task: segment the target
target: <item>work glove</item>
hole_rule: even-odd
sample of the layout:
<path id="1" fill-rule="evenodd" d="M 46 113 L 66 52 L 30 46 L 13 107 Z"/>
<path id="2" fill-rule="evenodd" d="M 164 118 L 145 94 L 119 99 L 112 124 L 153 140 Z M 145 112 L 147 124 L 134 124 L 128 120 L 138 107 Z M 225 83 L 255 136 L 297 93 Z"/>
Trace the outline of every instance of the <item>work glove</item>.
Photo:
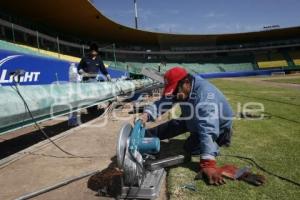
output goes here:
<path id="1" fill-rule="evenodd" d="M 148 113 L 143 113 L 143 114 L 134 118 L 134 123 L 139 120 L 141 120 L 143 127 L 147 126 L 146 125 L 147 120 L 148 122 Z"/>
<path id="2" fill-rule="evenodd" d="M 204 179 L 208 184 L 213 185 L 222 185 L 226 183 L 222 176 L 222 170 L 216 166 L 216 162 L 215 160 L 211 160 L 201 159 L 200 164 L 200 172 L 202 175 Z"/>
<path id="3" fill-rule="evenodd" d="M 253 173 L 251 172 L 249 167 L 245 167 L 240 169 L 238 167 L 231 165 L 225 165 L 221 167 L 220 166 L 221 173 L 223 177 L 228 178 L 232 180 L 242 180 L 248 183 L 256 186 L 260 186 L 264 184 L 266 181 L 266 180 L 265 176 L 258 174 Z M 246 170 L 241 173 L 243 174 L 239 174 L 238 171 L 244 169 Z"/>
<path id="4" fill-rule="evenodd" d="M 242 180 L 248 183 L 256 186 L 260 186 L 264 184 L 266 180 L 265 176 L 257 174 L 252 173 L 249 169 L 244 172 L 237 177 L 239 168 L 233 165 L 225 165 L 221 167 L 217 167 L 216 165 L 216 161 L 214 160 L 201 160 L 200 163 L 200 172 L 195 178 L 196 180 L 201 179 L 202 179 L 206 180 L 208 184 L 220 185 L 225 183 L 224 179 L 221 177 L 224 177 L 233 180 Z"/>
<path id="5" fill-rule="evenodd" d="M 78 72 L 78 74 L 83 75 L 85 73 L 83 69 L 80 69 Z"/>

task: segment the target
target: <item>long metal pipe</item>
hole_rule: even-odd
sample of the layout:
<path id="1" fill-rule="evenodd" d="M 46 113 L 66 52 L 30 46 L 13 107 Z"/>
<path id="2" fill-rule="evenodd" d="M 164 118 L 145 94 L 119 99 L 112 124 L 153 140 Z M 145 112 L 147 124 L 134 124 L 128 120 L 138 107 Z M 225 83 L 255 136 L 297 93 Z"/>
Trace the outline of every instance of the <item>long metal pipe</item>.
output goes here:
<path id="1" fill-rule="evenodd" d="M 36 121 L 40 122 L 71 113 L 78 110 L 105 102 L 114 99 L 118 96 L 128 93 L 133 93 L 137 90 L 148 87 L 154 84 L 154 81 L 147 79 L 142 79 L 140 80 L 109 82 L 85 83 L 73 83 L 44 85 L 24 86 L 18 86 L 21 94 L 26 101 Z M 0 135 L 24 127 L 28 126 L 33 124 L 33 120 L 29 116 L 22 100 L 15 90 L 11 87 L 0 87 Z"/>

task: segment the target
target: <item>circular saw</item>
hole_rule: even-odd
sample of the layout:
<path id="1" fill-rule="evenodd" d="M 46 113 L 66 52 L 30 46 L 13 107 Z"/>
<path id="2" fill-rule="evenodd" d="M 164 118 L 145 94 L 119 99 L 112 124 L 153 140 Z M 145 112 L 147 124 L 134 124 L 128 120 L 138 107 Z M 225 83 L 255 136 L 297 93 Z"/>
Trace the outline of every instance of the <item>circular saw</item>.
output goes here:
<path id="1" fill-rule="evenodd" d="M 160 150 L 160 140 L 156 137 L 145 137 L 145 129 L 142 124 L 141 120 L 137 120 L 132 128 L 131 124 L 127 123 L 122 126 L 120 131 L 117 146 L 117 162 L 118 166 L 123 172 L 121 188 L 121 193 L 119 197 L 121 199 L 154 199 L 158 197 L 164 179 L 166 175 L 165 167 L 172 166 L 183 162 L 184 158 L 182 155 L 170 157 L 162 159 L 153 159 L 153 155 L 158 153 Z"/>
<path id="2" fill-rule="evenodd" d="M 141 185 L 145 176 L 144 161 L 145 156 L 149 154 L 155 154 L 159 152 L 160 148 L 160 142 L 159 138 L 153 137 L 145 137 L 145 130 L 140 120 L 135 122 L 134 128 L 131 124 L 127 123 L 123 125 L 120 131 L 117 147 L 117 157 L 118 167 L 123 170 L 124 177 L 124 181 L 125 185 L 132 186 L 136 185 L 139 186 Z"/>

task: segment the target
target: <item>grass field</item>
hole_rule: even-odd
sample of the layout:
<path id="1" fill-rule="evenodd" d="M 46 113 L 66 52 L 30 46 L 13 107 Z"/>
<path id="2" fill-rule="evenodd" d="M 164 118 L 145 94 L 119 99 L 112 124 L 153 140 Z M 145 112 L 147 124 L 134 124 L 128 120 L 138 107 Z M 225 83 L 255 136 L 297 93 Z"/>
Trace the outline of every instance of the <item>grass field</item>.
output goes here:
<path id="1" fill-rule="evenodd" d="M 285 83 L 296 84 L 300 84 L 300 78 L 298 77 L 299 78 L 295 78 L 283 79 L 285 78 L 281 79 L 272 79 L 266 81 L 281 83 Z"/>
<path id="2" fill-rule="evenodd" d="M 261 84 L 251 84 L 247 82 L 223 80 L 213 80 L 212 82 L 222 90 L 229 100 L 234 110 L 237 111 L 237 103 L 243 104 L 247 102 L 258 102 L 263 104 L 265 108 L 265 112 L 272 116 L 271 118 L 262 120 L 238 120 L 234 121 L 234 135 L 231 147 L 227 148 L 221 148 L 221 154 L 231 154 L 244 156 L 252 158 L 265 168 L 274 173 L 286 177 L 300 183 L 300 93 L 299 89 L 290 89 L 267 86 L 261 86 Z M 170 169 L 168 173 L 168 188 L 170 199 L 210 199 L 208 200 L 218 199 L 300 199 L 300 187 L 294 185 L 269 175 L 253 167 L 253 171 L 263 174 L 267 177 L 267 181 L 265 185 L 260 187 L 256 187 L 240 181 L 233 181 L 227 180 L 227 184 L 219 187 L 206 185 L 203 181 L 193 181 L 198 169 L 199 158 L 193 158 L 192 162 Z M 220 156 L 218 159 L 218 165 L 227 164 L 234 164 L 241 167 L 249 165 L 247 162 L 234 158 Z M 186 134 L 170 141 L 172 151 L 181 151 L 181 145 L 187 136 Z M 196 191 L 181 188 L 182 184 L 195 184 Z"/>

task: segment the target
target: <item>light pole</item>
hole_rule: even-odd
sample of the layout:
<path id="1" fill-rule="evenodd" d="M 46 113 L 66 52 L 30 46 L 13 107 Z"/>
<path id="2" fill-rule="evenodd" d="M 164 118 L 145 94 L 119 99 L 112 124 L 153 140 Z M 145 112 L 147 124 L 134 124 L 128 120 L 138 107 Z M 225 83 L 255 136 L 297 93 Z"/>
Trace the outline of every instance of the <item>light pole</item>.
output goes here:
<path id="1" fill-rule="evenodd" d="M 134 4 L 135 14 L 135 28 L 138 29 L 138 13 L 137 4 L 137 0 L 134 0 Z"/>

